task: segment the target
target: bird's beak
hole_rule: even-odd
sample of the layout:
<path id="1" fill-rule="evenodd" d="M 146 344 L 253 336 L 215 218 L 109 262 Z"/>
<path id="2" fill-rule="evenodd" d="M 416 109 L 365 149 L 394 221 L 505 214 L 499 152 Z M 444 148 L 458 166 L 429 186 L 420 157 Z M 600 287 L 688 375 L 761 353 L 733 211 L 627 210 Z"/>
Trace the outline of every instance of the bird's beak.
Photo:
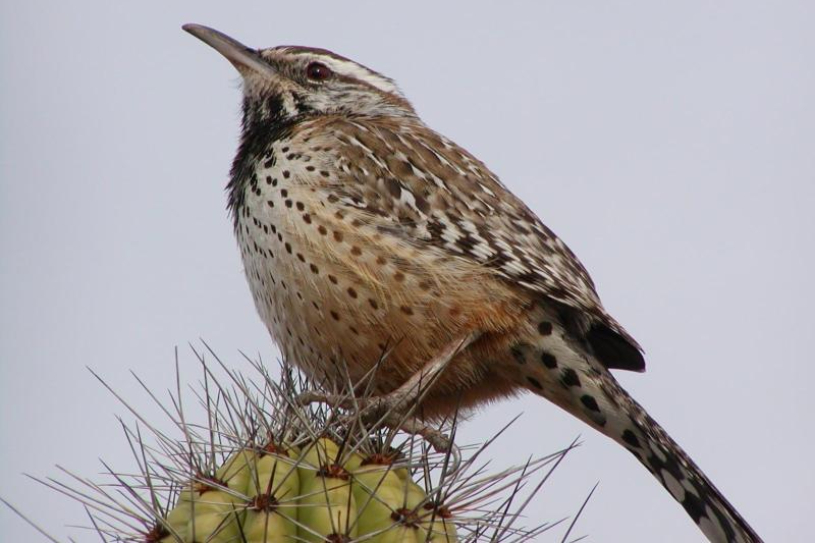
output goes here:
<path id="1" fill-rule="evenodd" d="M 249 48 L 236 40 L 214 29 L 199 24 L 186 24 L 181 27 L 186 31 L 210 46 L 220 53 L 235 66 L 242 75 L 248 70 L 261 74 L 275 74 L 274 68 L 260 56 L 257 50 Z"/>

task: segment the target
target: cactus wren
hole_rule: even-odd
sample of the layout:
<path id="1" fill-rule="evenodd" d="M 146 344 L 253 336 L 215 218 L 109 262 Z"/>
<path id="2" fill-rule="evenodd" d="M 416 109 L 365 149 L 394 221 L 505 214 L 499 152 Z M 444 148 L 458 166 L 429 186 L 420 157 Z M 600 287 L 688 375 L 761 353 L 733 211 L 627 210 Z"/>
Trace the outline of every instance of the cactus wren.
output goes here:
<path id="1" fill-rule="evenodd" d="M 637 342 L 604 310 L 588 272 L 566 245 L 477 158 L 425 125 L 392 80 L 353 61 L 323 49 L 287 46 L 256 50 L 247 47 L 220 32 L 195 24 L 183 28 L 218 51 L 237 68 L 243 79 L 242 136 L 228 186 L 228 204 L 256 308 L 285 357 L 317 379 L 343 380 L 337 369 L 341 361 L 352 380 L 360 380 L 378 363 L 374 386 L 383 396 L 409 383 L 437 353 L 447 350 L 450 361 L 421 400 L 421 414 L 432 419 L 450 415 L 455 410 L 528 390 L 547 399 L 624 446 L 661 482 L 712 543 L 759 542 L 760 538 L 689 457 L 611 375 L 610 369 L 644 371 L 644 360 Z"/>

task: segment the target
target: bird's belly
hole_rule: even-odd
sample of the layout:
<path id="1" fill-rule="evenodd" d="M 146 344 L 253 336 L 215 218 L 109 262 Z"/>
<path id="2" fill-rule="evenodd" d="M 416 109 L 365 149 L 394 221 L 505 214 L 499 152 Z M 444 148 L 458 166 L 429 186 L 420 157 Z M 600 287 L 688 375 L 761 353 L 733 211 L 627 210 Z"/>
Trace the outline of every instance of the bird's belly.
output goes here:
<path id="1" fill-rule="evenodd" d="M 477 269 L 368 228 L 354 211 L 321 199 L 317 189 L 291 185 L 281 190 L 279 180 L 273 188 L 271 184 L 247 188 L 244 210 L 239 211 L 237 235 L 247 277 L 257 309 L 286 360 L 299 366 L 317 380 L 358 382 L 378 363 L 375 380 L 377 390 L 385 393 L 401 385 L 445 345 L 473 329 L 498 335 L 513 328 L 523 312 L 516 293 Z M 447 382 L 438 383 L 441 390 L 461 389 L 464 384 L 483 380 L 484 364 L 469 352 L 456 357 Z"/>

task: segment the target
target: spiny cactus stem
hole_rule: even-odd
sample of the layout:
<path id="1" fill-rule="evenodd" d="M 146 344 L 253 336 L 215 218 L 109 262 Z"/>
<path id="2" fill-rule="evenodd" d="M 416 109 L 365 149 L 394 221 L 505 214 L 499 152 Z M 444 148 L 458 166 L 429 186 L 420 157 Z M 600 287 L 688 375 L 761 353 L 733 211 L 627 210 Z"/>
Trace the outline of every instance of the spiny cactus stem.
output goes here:
<path id="1" fill-rule="evenodd" d="M 396 510 L 391 514 L 391 518 L 395 521 L 407 527 L 414 528 L 418 528 L 420 520 L 418 515 L 413 509 L 401 508 Z"/>
<path id="2" fill-rule="evenodd" d="M 94 373 L 95 377 L 137 418 L 132 426 L 119 419 L 138 469 L 121 473 L 102 462 L 112 482 L 101 485 L 64 471 L 72 480 L 70 485 L 50 478 L 40 482 L 82 503 L 90 519 L 90 529 L 106 541 L 164 543 L 198 540 L 277 541 L 281 537 L 300 542 L 371 543 L 400 540 L 425 541 L 520 543 L 557 524 L 542 524 L 530 529 L 512 526 L 530 500 L 526 499 L 519 508 L 513 504 L 531 476 L 552 469 L 573 446 L 554 454 L 490 476 L 478 461 L 484 447 L 455 447 L 439 452 L 421 431 L 405 433 L 405 421 L 411 422 L 410 413 L 391 411 L 387 414 L 400 424 L 368 423 L 353 406 L 360 403 L 349 393 L 367 389 L 366 383 L 350 383 L 343 391 L 332 391 L 334 399 L 345 399 L 345 407 L 322 403 L 303 408 L 294 399 L 311 385 L 284 365 L 276 382 L 260 361 L 250 361 L 262 378 L 248 379 L 222 362 L 213 352 L 211 357 L 193 349 L 204 375 L 188 392 L 181 382 L 177 352 L 175 382 L 167 402 L 135 375 L 137 382 L 166 415 L 182 439 L 159 430 Z M 189 410 L 190 394 L 207 413 Z M 444 427 L 455 439 L 456 417 Z M 229 377 L 214 374 L 213 357 Z"/>
<path id="3" fill-rule="evenodd" d="M 270 494 L 263 493 L 256 496 L 248 506 L 251 509 L 257 511 L 270 512 L 276 510 L 279 506 L 279 501 Z"/>

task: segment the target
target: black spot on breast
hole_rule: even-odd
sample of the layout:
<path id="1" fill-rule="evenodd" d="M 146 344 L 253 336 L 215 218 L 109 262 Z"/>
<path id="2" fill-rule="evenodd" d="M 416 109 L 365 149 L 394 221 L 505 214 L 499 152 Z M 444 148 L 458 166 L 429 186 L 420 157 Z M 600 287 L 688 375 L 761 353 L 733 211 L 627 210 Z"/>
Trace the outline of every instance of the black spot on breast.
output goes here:
<path id="1" fill-rule="evenodd" d="M 546 368 L 552 369 L 556 369 L 558 366 L 557 360 L 555 356 L 544 351 L 541 355 L 541 361 Z"/>
<path id="2" fill-rule="evenodd" d="M 564 386 L 568 388 L 573 386 L 580 387 L 581 383 L 579 378 L 575 370 L 571 368 L 568 368 L 563 371 L 561 378 L 561 382 Z"/>
<path id="3" fill-rule="evenodd" d="M 580 399 L 585 407 L 592 411 L 599 412 L 600 410 L 599 406 L 596 400 L 593 396 L 589 395 L 583 395 Z"/>

